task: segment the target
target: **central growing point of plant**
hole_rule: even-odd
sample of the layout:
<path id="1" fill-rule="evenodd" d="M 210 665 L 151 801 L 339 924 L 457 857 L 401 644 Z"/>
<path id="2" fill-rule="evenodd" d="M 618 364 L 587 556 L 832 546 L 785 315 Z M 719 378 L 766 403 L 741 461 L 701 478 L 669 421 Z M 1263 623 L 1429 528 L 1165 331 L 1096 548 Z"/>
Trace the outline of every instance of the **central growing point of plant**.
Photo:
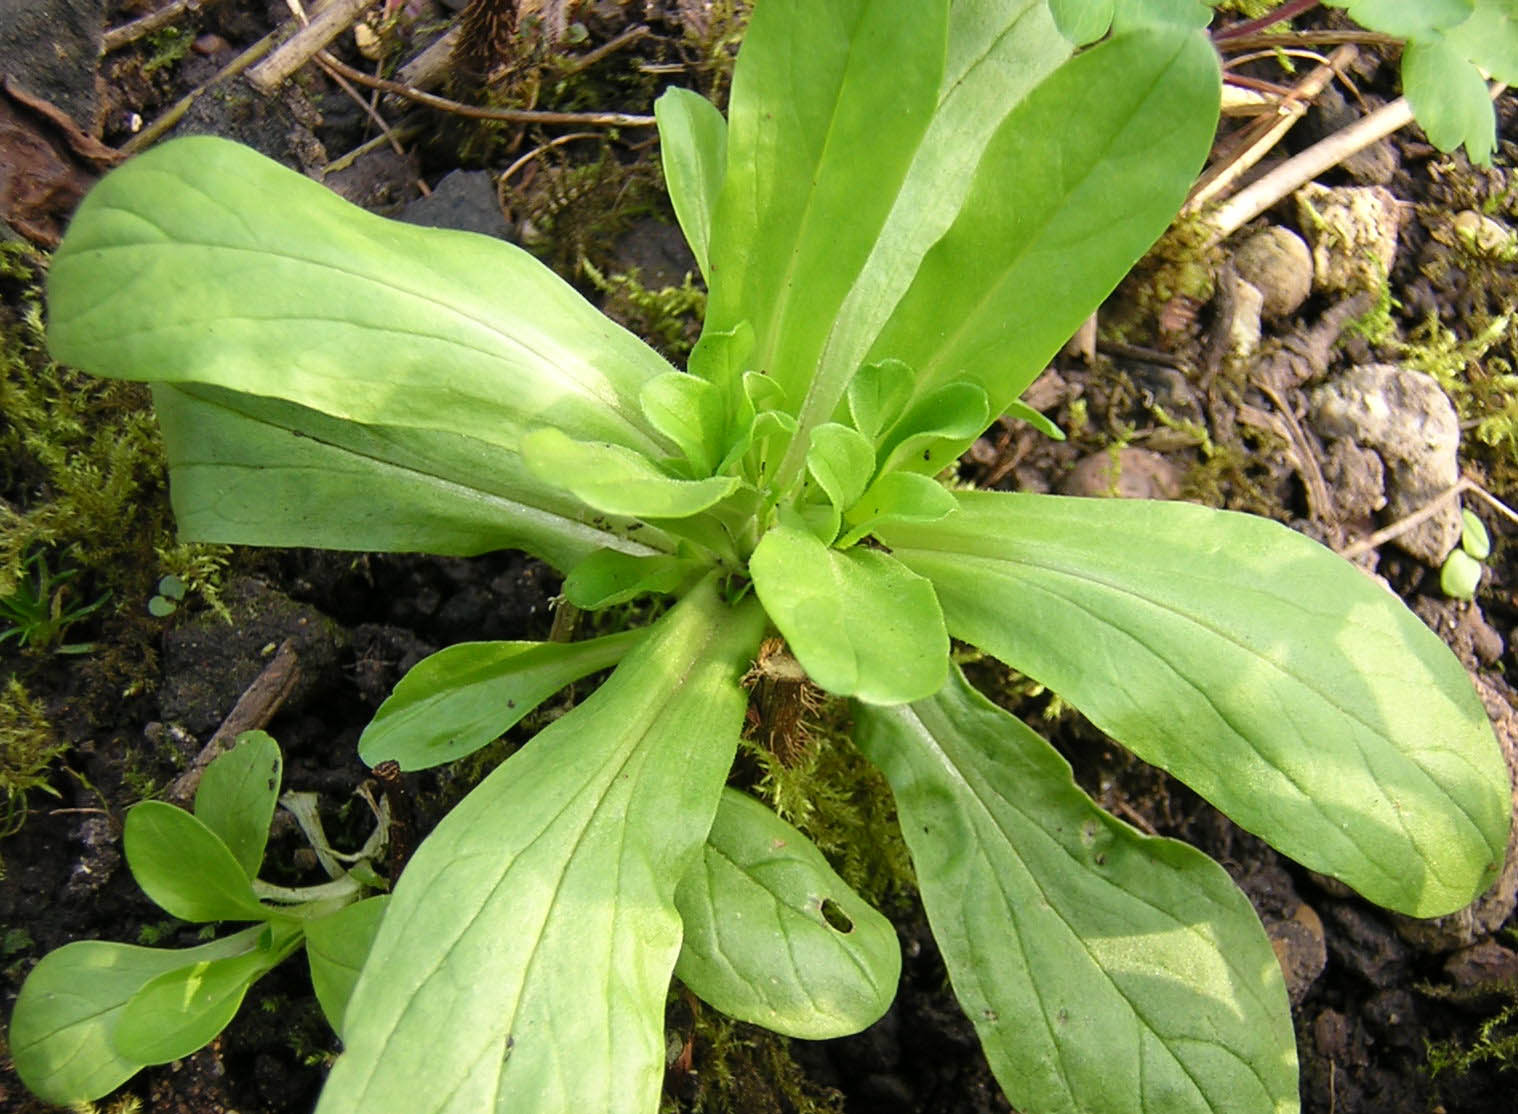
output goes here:
<path id="1" fill-rule="evenodd" d="M 678 601 L 648 628 L 572 643 L 465 643 L 428 657 L 399 684 L 360 741 L 364 759 L 417 770 L 475 751 L 568 683 L 614 666 L 607 681 L 491 773 L 426 839 L 394 888 L 340 1026 L 343 1042 L 319 1114 L 653 1113 L 665 1068 L 664 1007 L 672 973 L 714 1007 L 784 1033 L 813 1038 L 858 1031 L 889 1007 L 901 963 L 893 929 L 845 886 L 805 837 L 726 783 L 749 703 L 743 682 L 765 638 L 779 632 L 810 682 L 851 703 L 855 743 L 889 780 L 927 913 L 957 993 L 1011 1102 L 1023 1111 L 1281 1112 L 1296 1109 L 1296 1060 L 1283 977 L 1257 918 L 1221 868 L 1187 845 L 1142 835 L 1094 806 L 1049 744 L 975 691 L 949 660 L 953 635 L 1053 689 L 1101 728 L 1287 854 L 1389 907 L 1423 917 L 1460 909 L 1494 879 L 1508 841 L 1508 777 L 1483 710 L 1457 660 L 1395 597 L 1325 549 L 1275 523 L 1197 506 L 956 490 L 938 477 L 1004 412 L 1050 427 L 1017 397 L 1170 221 L 1210 146 L 1219 76 L 1201 6 L 1176 0 L 1085 27 L 1079 51 L 1044 0 L 760 0 L 738 62 L 728 120 L 695 94 L 672 88 L 656 106 L 674 208 L 711 290 L 705 328 L 684 372 L 603 317 L 525 252 L 473 235 L 387 223 L 239 146 L 207 138 L 167 143 L 108 176 L 86 201 L 51 267 L 50 338 L 55 357 L 101 374 L 152 380 L 183 534 L 204 541 L 463 554 L 522 547 L 566 572 L 565 597 L 589 610 L 652 593 Z M 51 1097 L 72 1096 L 58 1048 L 40 1037 L 12 1050 L 25 1079 Z M 143 1042 L 99 1022 L 104 1046 Z"/>

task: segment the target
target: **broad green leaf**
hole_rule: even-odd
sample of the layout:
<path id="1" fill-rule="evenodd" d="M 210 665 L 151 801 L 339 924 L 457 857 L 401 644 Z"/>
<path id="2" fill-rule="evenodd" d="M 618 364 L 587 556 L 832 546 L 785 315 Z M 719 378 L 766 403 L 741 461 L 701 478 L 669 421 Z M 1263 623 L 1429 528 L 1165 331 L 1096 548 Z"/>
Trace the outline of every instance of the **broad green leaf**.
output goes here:
<path id="1" fill-rule="evenodd" d="M 665 1065 L 664 1003 L 682 932 L 672 900 L 676 884 L 699 854 L 741 731 L 747 700 L 739 682 L 759 644 L 765 620 L 753 600 L 730 609 L 708 582 L 667 613 L 587 702 L 549 726 L 478 785 L 423 842 L 399 881 L 345 1016 L 344 1046 L 317 1107 L 320 1114 L 502 1114 L 524 1110 L 648 1114 L 657 1107 Z"/>
<path id="2" fill-rule="evenodd" d="M 896 471 L 882 475 L 844 517 L 851 530 L 840 541 L 840 548 L 845 548 L 882 525 L 894 522 L 934 522 L 955 511 L 957 504 L 952 494 L 931 477 L 915 473 Z"/>
<path id="3" fill-rule="evenodd" d="M 1327 6 L 1347 9 L 1351 18 L 1363 27 L 1400 38 L 1427 38 L 1440 31 L 1451 29 L 1468 18 L 1473 11 L 1473 0 L 1381 0 L 1326 0 Z"/>
<path id="4" fill-rule="evenodd" d="M 923 260 L 912 284 L 871 350 L 870 359 L 897 358 L 917 369 L 924 386 L 968 379 L 987 389 L 993 414 L 1003 412 L 1169 223 L 1211 146 L 1217 115 L 1219 82 L 1216 56 L 1205 35 L 1165 26 L 1118 34 L 1061 66 L 1014 109 L 990 140 L 968 196 L 954 223 Z"/>
<path id="5" fill-rule="evenodd" d="M 359 756 L 371 767 L 385 761 L 397 761 L 403 770 L 425 769 L 456 760 L 493 741 L 549 697 L 574 681 L 616 664 L 647 632 L 634 630 L 580 642 L 480 642 L 455 644 L 427 657 L 406 673 L 363 731 L 359 741 Z"/>
<path id="6" fill-rule="evenodd" d="M 1049 6 L 1056 24 L 1063 35 L 1077 45 L 1084 45 L 1100 38 L 1109 30 L 1118 0 L 1049 0 Z"/>
<path id="7" fill-rule="evenodd" d="M 740 481 L 735 477 L 714 477 L 698 480 L 682 480 L 664 473 L 647 457 L 618 445 L 602 442 L 583 442 L 574 440 L 559 429 L 547 428 L 528 434 L 522 441 L 522 451 L 529 468 L 543 482 L 557 484 L 593 508 L 607 514 L 655 518 L 687 518 L 711 507 L 736 490 Z"/>
<path id="8" fill-rule="evenodd" d="M 335 1032 L 342 1036 L 344 1013 L 386 909 L 389 895 L 379 895 L 351 904 L 330 915 L 305 922 L 305 948 L 314 992 L 324 1015 Z"/>
<path id="9" fill-rule="evenodd" d="M 836 316 L 816 375 L 798 412 L 807 426 L 833 417 L 856 370 L 868 362 L 866 356 L 912 282 L 926 253 L 954 223 L 965 203 L 989 139 L 1032 90 L 1070 54 L 1070 46 L 1056 28 L 1045 0 L 956 0 L 949 7 L 947 61 L 938 90 L 936 110 L 864 267 Z M 792 445 L 793 461 L 782 463 L 779 473 L 788 479 L 800 466 L 799 451 Z"/>
<path id="10" fill-rule="evenodd" d="M 789 1036 L 816 1040 L 855 1034 L 879 1019 L 893 1001 L 900 971 L 900 949 L 893 925 L 847 886 L 809 839 L 752 797 L 725 789 L 701 856 L 681 880 L 674 897 L 686 934 L 674 973 L 702 999 L 725 1014 Z"/>
<path id="11" fill-rule="evenodd" d="M 840 514 L 855 503 L 863 494 L 874 472 L 876 454 L 869 440 L 853 428 L 837 423 L 825 423 L 810 430 L 811 442 L 807 455 L 807 464 L 809 472 L 826 494 L 834 510 Z"/>
<path id="12" fill-rule="evenodd" d="M 642 384 L 671 369 L 654 351 L 610 321 L 530 254 L 490 237 L 389 221 L 351 205 L 323 186 L 238 144 L 205 136 L 173 140 L 138 156 L 103 179 L 80 206 L 49 270 L 49 346 L 55 358 L 97 374 L 140 380 L 205 383 L 289 401 L 357 423 L 439 430 L 511 449 L 525 430 L 551 424 L 583 440 L 604 440 L 649 453 L 660 449 L 637 409 Z"/>
<path id="13" fill-rule="evenodd" d="M 194 816 L 221 839 L 250 880 L 256 877 L 261 864 L 272 818 L 278 798 L 282 774 L 282 758 L 276 741 L 263 731 L 249 731 L 240 735 L 234 747 L 214 760 L 204 771 L 194 799 Z"/>
<path id="14" fill-rule="evenodd" d="M 1449 40 L 1411 41 L 1404 47 L 1401 71 L 1404 93 L 1418 124 L 1433 144 L 1443 150 L 1453 150 L 1463 144 L 1473 162 L 1487 165 L 1497 142 L 1495 119 L 1486 84 L 1477 68 Z"/>
<path id="15" fill-rule="evenodd" d="M 364 426 L 336 419 L 293 404 L 194 384 L 157 384 L 153 392 L 171 469 L 171 496 L 181 538 L 206 542 L 471 555 L 502 548 L 522 548 L 563 569 L 602 547 L 646 556 L 675 544 L 651 529 L 631 539 L 632 523 L 595 515 L 570 495 L 537 480 L 515 453 L 444 432 Z"/>
<path id="16" fill-rule="evenodd" d="M 166 972 L 149 981 L 127 1002 L 113 1035 L 113 1042 L 123 1057 L 146 1064 L 165 1063 L 191 1054 L 214 1039 L 234 1017 L 250 985 L 292 953 L 302 941 L 301 927 L 291 924 L 270 927 L 270 938 L 260 940 L 259 946 L 234 956 L 207 959 Z"/>
<path id="17" fill-rule="evenodd" d="M 996 493 L 959 493 L 960 510 L 938 523 L 880 530 L 899 562 L 932 580 L 951 631 L 1057 692 L 1141 758 L 1172 772 L 1240 824 L 1308 867 L 1341 879 L 1375 902 L 1415 916 L 1444 915 L 1465 905 L 1492 883 L 1505 854 L 1510 808 L 1507 772 L 1483 708 L 1460 664 L 1434 634 L 1385 589 L 1313 541 L 1267 520 L 1185 504 Z"/>
<path id="18" fill-rule="evenodd" d="M 680 372 L 672 372 L 647 382 L 641 396 L 642 408 L 651 425 L 680 448 L 697 478 L 709 476 L 715 469 L 724 448 L 721 442 L 725 434 L 727 402 L 718 386 L 704 379 Z"/>
<path id="19" fill-rule="evenodd" d="M 1476 0 L 1474 13 L 1466 21 L 1446 32 L 1449 43 L 1465 57 L 1484 70 L 1492 78 L 1509 84 L 1518 83 L 1518 9 L 1508 0 Z"/>
<path id="20" fill-rule="evenodd" d="M 812 680 L 835 695 L 851 696 L 870 703 L 899 704 L 933 694 L 943 683 L 949 646 L 942 616 L 930 584 L 882 551 L 856 548 L 845 552 L 832 549 L 805 530 L 781 524 L 765 533 L 748 564 L 754 588 L 769 615 Z"/>
<path id="21" fill-rule="evenodd" d="M 1166 1114 L 1286 1114 L 1297 1111 L 1297 1068 L 1291 1017 L 1279 963 L 1252 908 L 1221 867 L 1196 850 L 1175 840 L 1146 837 L 1099 809 L 1075 784 L 1069 766 L 1042 738 L 974 691 L 957 671 L 938 696 L 906 707 L 860 709 L 856 733 L 859 745 L 890 781 L 932 929 L 956 993 L 1011 1104 L 1039 1114 L 1154 1111 Z"/>
<path id="22" fill-rule="evenodd" d="M 654 108 L 661 144 L 661 158 L 666 183 L 676 215 L 688 243 L 703 274 L 708 274 L 708 249 L 713 212 L 722 183 L 726 161 L 726 122 L 718 109 L 703 97 L 693 91 L 671 86 L 655 102 Z"/>
<path id="23" fill-rule="evenodd" d="M 648 594 L 678 595 L 698 581 L 711 566 L 698 559 L 670 555 L 655 557 L 636 557 L 610 550 L 600 550 L 576 565 L 563 582 L 563 596 L 572 604 L 586 610 L 598 610 Z"/>
<path id="24" fill-rule="evenodd" d="M 243 867 L 219 836 L 189 812 L 167 803 L 149 800 L 133 806 L 127 813 L 123 834 L 123 851 L 134 878 L 147 896 L 171 915 L 190 922 L 212 922 L 226 920 L 266 920 L 275 913 L 258 902 Z"/>
<path id="25" fill-rule="evenodd" d="M 902 416 L 911 398 L 916 380 L 914 371 L 898 360 L 885 360 L 861 368 L 849 382 L 847 390 L 848 408 L 855 428 L 873 443 Z"/>
<path id="26" fill-rule="evenodd" d="M 903 468 L 932 475 L 953 462 L 967 446 L 987 428 L 992 414 L 985 389 L 972 382 L 956 382 L 941 386 L 916 402 L 891 430 L 882 445 L 883 473 Z"/>
<path id="27" fill-rule="evenodd" d="M 144 985 L 166 972 L 202 962 L 238 955 L 256 948 L 266 926 L 261 925 L 190 949 L 157 949 L 94 940 L 73 942 L 46 955 L 28 975 L 15 1004 L 8 1036 L 9 1052 L 18 1075 L 30 1090 L 47 1102 L 63 1105 L 92 1101 L 115 1089 L 146 1064 L 122 1056 L 113 1039 L 127 1003 Z"/>
<path id="28" fill-rule="evenodd" d="M 948 3 L 916 0 L 835 0 L 822 6 L 809 0 L 766 0 L 754 12 L 734 74 L 729 113 L 727 168 L 711 232 L 708 327 L 721 331 L 751 321 L 756 341 L 750 366 L 774 377 L 793 400 L 804 397 L 841 304 L 873 247 L 934 110 L 945 58 Z"/>

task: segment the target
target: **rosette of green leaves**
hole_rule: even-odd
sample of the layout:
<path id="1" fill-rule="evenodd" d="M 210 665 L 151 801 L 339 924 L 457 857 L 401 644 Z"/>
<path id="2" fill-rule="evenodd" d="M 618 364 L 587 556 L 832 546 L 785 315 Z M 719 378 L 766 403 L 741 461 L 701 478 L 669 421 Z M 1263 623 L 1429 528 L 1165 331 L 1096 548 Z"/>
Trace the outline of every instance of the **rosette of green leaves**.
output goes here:
<path id="1" fill-rule="evenodd" d="M 273 905 L 260 900 L 257 878 L 282 777 L 279 746 L 266 733 L 253 731 L 206 767 L 191 812 L 163 802 L 146 801 L 128 811 L 123 834 L 124 855 L 135 880 L 151 899 L 172 916 L 195 923 L 255 922 L 241 931 L 189 949 L 163 949 L 100 941 L 77 941 L 47 954 L 29 974 L 18 996 L 9 1031 L 10 1053 L 19 1077 L 39 1096 L 58 1105 L 85 1103 L 107 1094 L 143 1067 L 179 1059 L 209 1043 L 232 1019 L 252 983 L 305 944 L 317 997 L 333 1029 L 341 1032 L 346 1003 L 383 909 L 384 897 L 355 901 L 361 889 L 357 882 L 311 902 Z"/>
<path id="2" fill-rule="evenodd" d="M 1273 523 L 1201 507 L 952 491 L 936 477 L 999 414 L 1042 422 L 1017 397 L 1172 218 L 1211 142 L 1218 101 L 1218 65 L 1190 0 L 1157 17 L 1124 14 L 1100 45 L 1076 52 L 1045 0 L 760 0 L 739 57 L 728 118 L 693 93 L 671 89 L 656 106 L 673 206 L 710 288 L 708 319 L 685 372 L 673 369 L 523 252 L 478 237 L 386 223 L 238 147 L 204 138 L 165 145 L 108 176 L 85 203 L 51 270 L 53 353 L 100 373 L 154 379 L 182 530 L 199 540 L 468 554 L 517 545 L 559 566 L 570 601 L 591 609 L 654 593 L 677 602 L 648 628 L 570 644 L 476 643 L 444 649 L 401 682 L 360 741 L 364 758 L 417 769 L 479 748 L 563 685 L 611 667 L 610 678 L 491 773 L 425 840 L 398 884 L 355 993 L 320 1112 L 655 1111 L 664 1067 L 663 1010 L 671 972 L 732 1014 L 802 1036 L 830 1035 L 866 1026 L 884 1009 L 899 961 L 889 936 L 797 833 L 724 787 L 746 712 L 743 678 L 768 628 L 778 629 L 813 682 L 853 704 L 859 746 L 888 776 L 947 969 L 1011 1101 L 1026 1111 L 1286 1111 L 1296 1106 L 1295 1053 L 1282 975 L 1258 921 L 1218 867 L 1176 842 L 1144 838 L 1094 806 L 1045 742 L 976 694 L 949 665 L 949 636 L 969 641 L 1062 694 L 1097 724 L 1290 855 L 1401 911 L 1430 916 L 1463 906 L 1494 877 L 1507 840 L 1507 777 L 1490 728 L 1458 662 L 1397 600 L 1325 549 Z"/>

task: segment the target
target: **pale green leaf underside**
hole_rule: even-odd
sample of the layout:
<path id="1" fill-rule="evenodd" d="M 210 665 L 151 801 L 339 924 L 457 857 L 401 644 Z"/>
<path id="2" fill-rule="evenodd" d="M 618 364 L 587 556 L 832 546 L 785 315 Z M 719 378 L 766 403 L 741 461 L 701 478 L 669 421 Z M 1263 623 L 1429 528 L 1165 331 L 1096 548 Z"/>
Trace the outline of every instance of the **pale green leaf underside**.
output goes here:
<path id="1" fill-rule="evenodd" d="M 1011 1103 L 1039 1114 L 1286 1114 L 1297 1109 L 1296 1056 L 1289 1008 L 1278 961 L 1250 905 L 1222 868 L 1185 843 L 1143 836 L 1102 811 L 1075 785 L 1068 765 L 1042 738 L 976 693 L 956 671 L 938 696 L 907 707 L 861 709 L 856 732 L 860 746 L 890 781 L 927 913 L 955 990 Z"/>
<path id="2" fill-rule="evenodd" d="M 494 740 L 551 695 L 584 676 L 615 665 L 647 632 L 634 630 L 576 643 L 530 642 L 479 642 L 455 644 L 427 657 L 407 672 L 364 730 L 359 741 L 359 755 L 370 767 L 393 760 L 404 770 L 425 769 L 459 759 Z"/>
<path id="3" fill-rule="evenodd" d="M 808 531 L 780 525 L 767 532 L 750 558 L 749 570 L 759 600 L 812 680 L 829 692 L 873 703 L 900 703 L 931 695 L 944 681 L 949 644 L 941 614 L 930 584 L 881 551 L 857 548 L 845 551 L 829 548 Z"/>
<path id="4" fill-rule="evenodd" d="M 657 531 L 644 529 L 636 542 L 626 535 L 633 523 L 594 514 L 571 496 L 535 479 L 515 452 L 440 431 L 365 426 L 337 419 L 294 404 L 193 384 L 154 387 L 156 411 L 164 431 L 171 473 L 171 495 L 180 534 L 189 541 L 468 555 L 504 548 L 521 548 L 562 569 L 605 547 L 645 556 L 674 545 Z"/>
<path id="5" fill-rule="evenodd" d="M 664 1070 L 663 1005 L 682 934 L 673 903 L 674 885 L 699 853 L 733 756 L 746 705 L 740 679 L 762 635 L 763 615 L 751 600 L 734 611 L 721 602 L 708 582 L 664 617 L 596 693 L 513 755 L 455 807 L 419 848 L 397 886 L 345 1019 L 345 1047 L 320 1098 L 319 1114 L 553 1114 L 653 1114 Z"/>
<path id="6" fill-rule="evenodd" d="M 682 879 L 674 897 L 686 932 L 675 973 L 699 997 L 727 1015 L 802 1039 L 827 1039 L 859 1032 L 881 1017 L 894 999 L 901 963 L 895 928 L 841 880 L 812 842 L 758 801 L 734 790 L 725 790 L 700 858 Z M 828 922 L 824 902 L 836 921 L 850 925 L 846 932 Z"/>
<path id="7" fill-rule="evenodd" d="M 261 865 L 272 816 L 277 802 L 282 774 L 282 758 L 276 741 L 261 730 L 242 733 L 233 748 L 210 763 L 203 773 L 194 801 L 194 816 L 223 841 L 250 880 L 256 876 Z"/>
<path id="8" fill-rule="evenodd" d="M 382 918 L 389 899 L 388 895 L 380 895 L 356 902 L 332 914 L 305 923 L 305 948 L 313 990 L 324 1015 L 332 1029 L 341 1036 L 347 1005 Z"/>
<path id="9" fill-rule="evenodd" d="M 319 184 L 235 143 L 203 136 L 175 140 L 152 149 L 107 176 L 84 200 L 51 264 L 48 286 L 49 344 L 53 357 L 97 374 L 141 380 L 205 383 L 290 401 L 354 422 L 447 431 L 511 449 L 524 430 L 550 424 L 580 436 L 653 452 L 660 446 L 642 422 L 637 402 L 642 383 L 671 369 L 650 348 L 611 322 L 541 263 L 520 249 L 488 237 L 385 220 L 350 204 Z"/>
<path id="10" fill-rule="evenodd" d="M 198 947 L 183 950 L 150 948 L 99 941 L 78 941 L 51 952 L 29 973 L 16 1002 L 8 1035 L 10 1053 L 16 1070 L 28 1088 L 45 1101 L 62 1105 L 94 1100 L 110 1092 L 146 1064 L 123 1057 L 112 1042 L 126 1003 L 146 984 L 163 973 L 200 962 L 241 954 L 255 948 L 265 928 L 260 925 Z"/>
<path id="11" fill-rule="evenodd" d="M 128 810 L 122 837 L 123 853 L 137 883 L 149 898 L 176 918 L 199 923 L 227 920 L 263 920 L 269 912 L 256 899 L 247 874 L 223 841 L 192 814 L 166 802 L 146 800 Z"/>
<path id="12" fill-rule="evenodd" d="M 1466 904 L 1490 883 L 1504 856 L 1510 807 L 1506 768 L 1485 714 L 1462 667 L 1441 641 L 1390 593 L 1315 542 L 1267 520 L 1185 504 L 995 493 L 960 493 L 960 511 L 936 524 L 883 529 L 897 559 L 933 581 L 950 630 L 1056 691 L 1140 757 L 1173 773 L 1246 828 L 1309 867 L 1342 879 L 1376 903 L 1418 916 L 1444 915 Z"/>
<path id="13" fill-rule="evenodd" d="M 1486 84 L 1480 73 L 1450 40 L 1408 42 L 1404 50 L 1401 73 L 1405 95 L 1418 123 L 1433 144 L 1443 150 L 1453 150 L 1463 144 L 1473 162 L 1487 164 L 1496 143 L 1496 123 Z"/>
<path id="14" fill-rule="evenodd" d="M 661 144 L 661 158 L 666 184 L 678 221 L 703 275 L 709 273 L 708 255 L 713 211 L 722 185 L 726 162 L 726 122 L 719 110 L 703 97 L 693 91 L 671 86 L 656 101 L 654 106 Z"/>

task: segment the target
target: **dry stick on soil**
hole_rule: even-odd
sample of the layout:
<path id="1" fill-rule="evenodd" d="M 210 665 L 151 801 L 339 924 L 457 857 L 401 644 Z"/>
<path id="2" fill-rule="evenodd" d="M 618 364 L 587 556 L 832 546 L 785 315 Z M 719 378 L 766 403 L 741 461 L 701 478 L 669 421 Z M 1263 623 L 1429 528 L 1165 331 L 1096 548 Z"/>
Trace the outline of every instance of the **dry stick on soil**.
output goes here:
<path id="1" fill-rule="evenodd" d="M 186 805 L 193 799 L 204 771 L 215 758 L 228 751 L 242 732 L 261 729 L 268 724 L 293 689 L 300 676 L 293 640 L 286 639 L 279 647 L 274 657 L 238 700 L 235 706 L 186 771 L 170 785 L 164 796 L 171 803 Z"/>
<path id="2" fill-rule="evenodd" d="M 392 131 L 390 125 L 379 113 L 376 108 L 363 98 L 349 81 L 331 66 L 335 59 L 325 51 L 320 51 L 314 56 L 314 60 L 324 71 L 365 114 L 381 132 L 381 138 L 389 142 L 396 155 L 405 155 L 404 148 Z"/>
<path id="3" fill-rule="evenodd" d="M 1182 212 L 1193 212 L 1224 192 L 1280 142 L 1286 134 L 1305 113 L 1307 103 L 1320 94 L 1334 76 L 1353 61 L 1359 52 L 1354 46 L 1345 45 L 1337 48 L 1325 63 L 1314 68 L 1279 105 L 1276 119 L 1262 118 L 1243 133 L 1241 149 L 1206 172 L 1196 184 Z"/>
<path id="4" fill-rule="evenodd" d="M 221 0 L 173 0 L 164 7 L 118 27 L 106 30 L 102 37 L 102 54 L 106 54 L 121 48 L 169 24 L 187 12 L 196 12 L 217 4 Z"/>
<path id="5" fill-rule="evenodd" d="M 263 62 L 249 72 L 248 81 L 262 93 L 270 96 L 297 70 L 301 68 L 343 31 L 350 27 L 358 16 L 374 0 L 332 0 L 311 17 L 309 22 L 289 38 Z"/>
<path id="6" fill-rule="evenodd" d="M 569 61 L 567 66 L 563 72 L 563 76 L 570 76 L 581 72 L 613 53 L 650 34 L 650 29 L 647 25 L 639 24 L 630 27 L 619 35 L 598 47 Z"/>
<path id="7" fill-rule="evenodd" d="M 177 123 L 200 96 L 222 82 L 236 76 L 268 54 L 278 39 L 278 32 L 271 32 L 241 53 L 202 85 L 192 90 L 119 149 L 123 156 L 130 156 L 149 146 Z"/>
<path id="8" fill-rule="evenodd" d="M 524 123 L 598 126 L 651 127 L 656 125 L 656 117 L 621 113 L 585 113 L 485 108 L 468 105 L 413 89 L 394 81 L 373 77 L 332 58 L 333 68 L 354 83 L 404 97 L 422 105 L 469 118 Z"/>
<path id="9" fill-rule="evenodd" d="M 1476 495 L 1494 509 L 1513 522 L 1518 523 L 1518 513 L 1468 477 L 1462 477 L 1457 483 L 1434 497 L 1421 508 L 1358 541 L 1337 549 L 1341 556 L 1352 559 L 1404 534 L 1436 515 L 1452 500 L 1466 492 Z"/>

